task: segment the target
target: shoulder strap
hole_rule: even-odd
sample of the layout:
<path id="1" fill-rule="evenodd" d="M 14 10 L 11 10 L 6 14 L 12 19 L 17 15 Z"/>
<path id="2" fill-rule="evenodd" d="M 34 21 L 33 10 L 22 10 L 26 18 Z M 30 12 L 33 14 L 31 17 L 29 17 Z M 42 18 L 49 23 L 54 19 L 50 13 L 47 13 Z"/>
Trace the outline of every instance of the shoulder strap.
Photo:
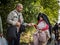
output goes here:
<path id="1" fill-rule="evenodd" d="M 20 14 L 19 16 L 18 14 L 15 10 L 14 12 L 18 15 L 18 21 L 20 22 Z"/>
<path id="2" fill-rule="evenodd" d="M 14 12 L 18 15 L 18 14 L 15 10 Z"/>

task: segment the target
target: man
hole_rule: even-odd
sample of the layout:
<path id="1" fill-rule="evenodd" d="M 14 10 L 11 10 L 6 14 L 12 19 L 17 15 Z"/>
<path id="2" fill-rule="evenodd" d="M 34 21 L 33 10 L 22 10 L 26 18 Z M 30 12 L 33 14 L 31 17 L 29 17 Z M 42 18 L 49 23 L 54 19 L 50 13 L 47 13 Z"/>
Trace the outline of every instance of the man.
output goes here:
<path id="1" fill-rule="evenodd" d="M 19 29 L 21 25 L 21 24 L 25 26 L 30 26 L 30 24 L 24 23 L 24 21 L 21 11 L 22 13 L 23 7 L 23 5 L 19 3 L 16 5 L 16 9 L 10 12 L 7 18 L 7 23 L 9 24 L 10 28 L 7 30 L 12 30 L 12 33 L 14 33 L 14 35 L 16 35 L 14 31 L 16 30 L 17 36 L 17 39 L 14 38 L 10 39 L 12 38 L 8 39 L 9 41 L 9 45 L 19 45 L 19 41 L 20 37 Z M 8 34 L 10 33 L 10 35 L 11 35 L 10 31 Z M 13 28 L 14 28 L 14 29 L 13 30 Z M 15 36 L 15 37 L 16 37 L 16 36 Z"/>

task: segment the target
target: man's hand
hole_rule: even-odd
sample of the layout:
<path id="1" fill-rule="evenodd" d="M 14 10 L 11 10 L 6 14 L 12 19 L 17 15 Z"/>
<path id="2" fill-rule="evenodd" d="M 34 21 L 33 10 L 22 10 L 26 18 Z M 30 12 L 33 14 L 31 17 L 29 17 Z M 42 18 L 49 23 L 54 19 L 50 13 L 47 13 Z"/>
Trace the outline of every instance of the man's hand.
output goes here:
<path id="1" fill-rule="evenodd" d="M 35 23 L 31 23 L 32 26 L 36 24 Z"/>
<path id="2" fill-rule="evenodd" d="M 16 25 L 18 27 L 20 27 L 21 23 L 19 22 L 17 22 Z"/>
<path id="3" fill-rule="evenodd" d="M 32 26 L 31 23 L 28 23 L 27 26 Z"/>
<path id="4" fill-rule="evenodd" d="M 33 23 L 29 23 L 28 26 L 32 26 L 36 24 Z"/>

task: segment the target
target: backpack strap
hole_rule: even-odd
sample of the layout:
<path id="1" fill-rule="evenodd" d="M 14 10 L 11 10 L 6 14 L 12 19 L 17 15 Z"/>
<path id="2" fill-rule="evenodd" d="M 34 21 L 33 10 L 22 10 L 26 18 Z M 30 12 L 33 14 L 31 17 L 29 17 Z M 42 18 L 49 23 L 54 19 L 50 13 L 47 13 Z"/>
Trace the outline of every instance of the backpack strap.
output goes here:
<path id="1" fill-rule="evenodd" d="M 20 14 L 19 16 L 18 14 L 15 10 L 14 12 L 18 15 L 18 16 L 18 22 L 22 22 L 20 20 Z"/>

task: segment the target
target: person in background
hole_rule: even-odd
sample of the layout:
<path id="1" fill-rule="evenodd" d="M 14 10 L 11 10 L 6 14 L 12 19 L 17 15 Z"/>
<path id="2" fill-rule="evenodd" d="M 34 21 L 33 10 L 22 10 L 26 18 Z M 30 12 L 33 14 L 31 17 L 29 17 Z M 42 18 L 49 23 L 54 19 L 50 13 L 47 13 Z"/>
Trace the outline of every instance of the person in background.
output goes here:
<path id="1" fill-rule="evenodd" d="M 55 37 L 55 33 L 53 29 L 51 36 L 52 39 L 51 44 L 51 45 L 55 45 L 55 40 L 56 42 Z"/>
<path id="2" fill-rule="evenodd" d="M 0 37 L 4 36 L 3 35 L 3 30 L 2 26 L 1 15 L 0 18 Z"/>
<path id="3" fill-rule="evenodd" d="M 7 41 L 3 36 L 3 31 L 2 24 L 1 15 L 0 17 L 0 45 L 8 45 Z"/>
<path id="4" fill-rule="evenodd" d="M 59 28 L 60 23 L 59 25 L 55 20 L 56 23 L 53 28 L 53 29 L 55 32 L 55 45 L 59 45 L 60 43 L 60 26 Z"/>

